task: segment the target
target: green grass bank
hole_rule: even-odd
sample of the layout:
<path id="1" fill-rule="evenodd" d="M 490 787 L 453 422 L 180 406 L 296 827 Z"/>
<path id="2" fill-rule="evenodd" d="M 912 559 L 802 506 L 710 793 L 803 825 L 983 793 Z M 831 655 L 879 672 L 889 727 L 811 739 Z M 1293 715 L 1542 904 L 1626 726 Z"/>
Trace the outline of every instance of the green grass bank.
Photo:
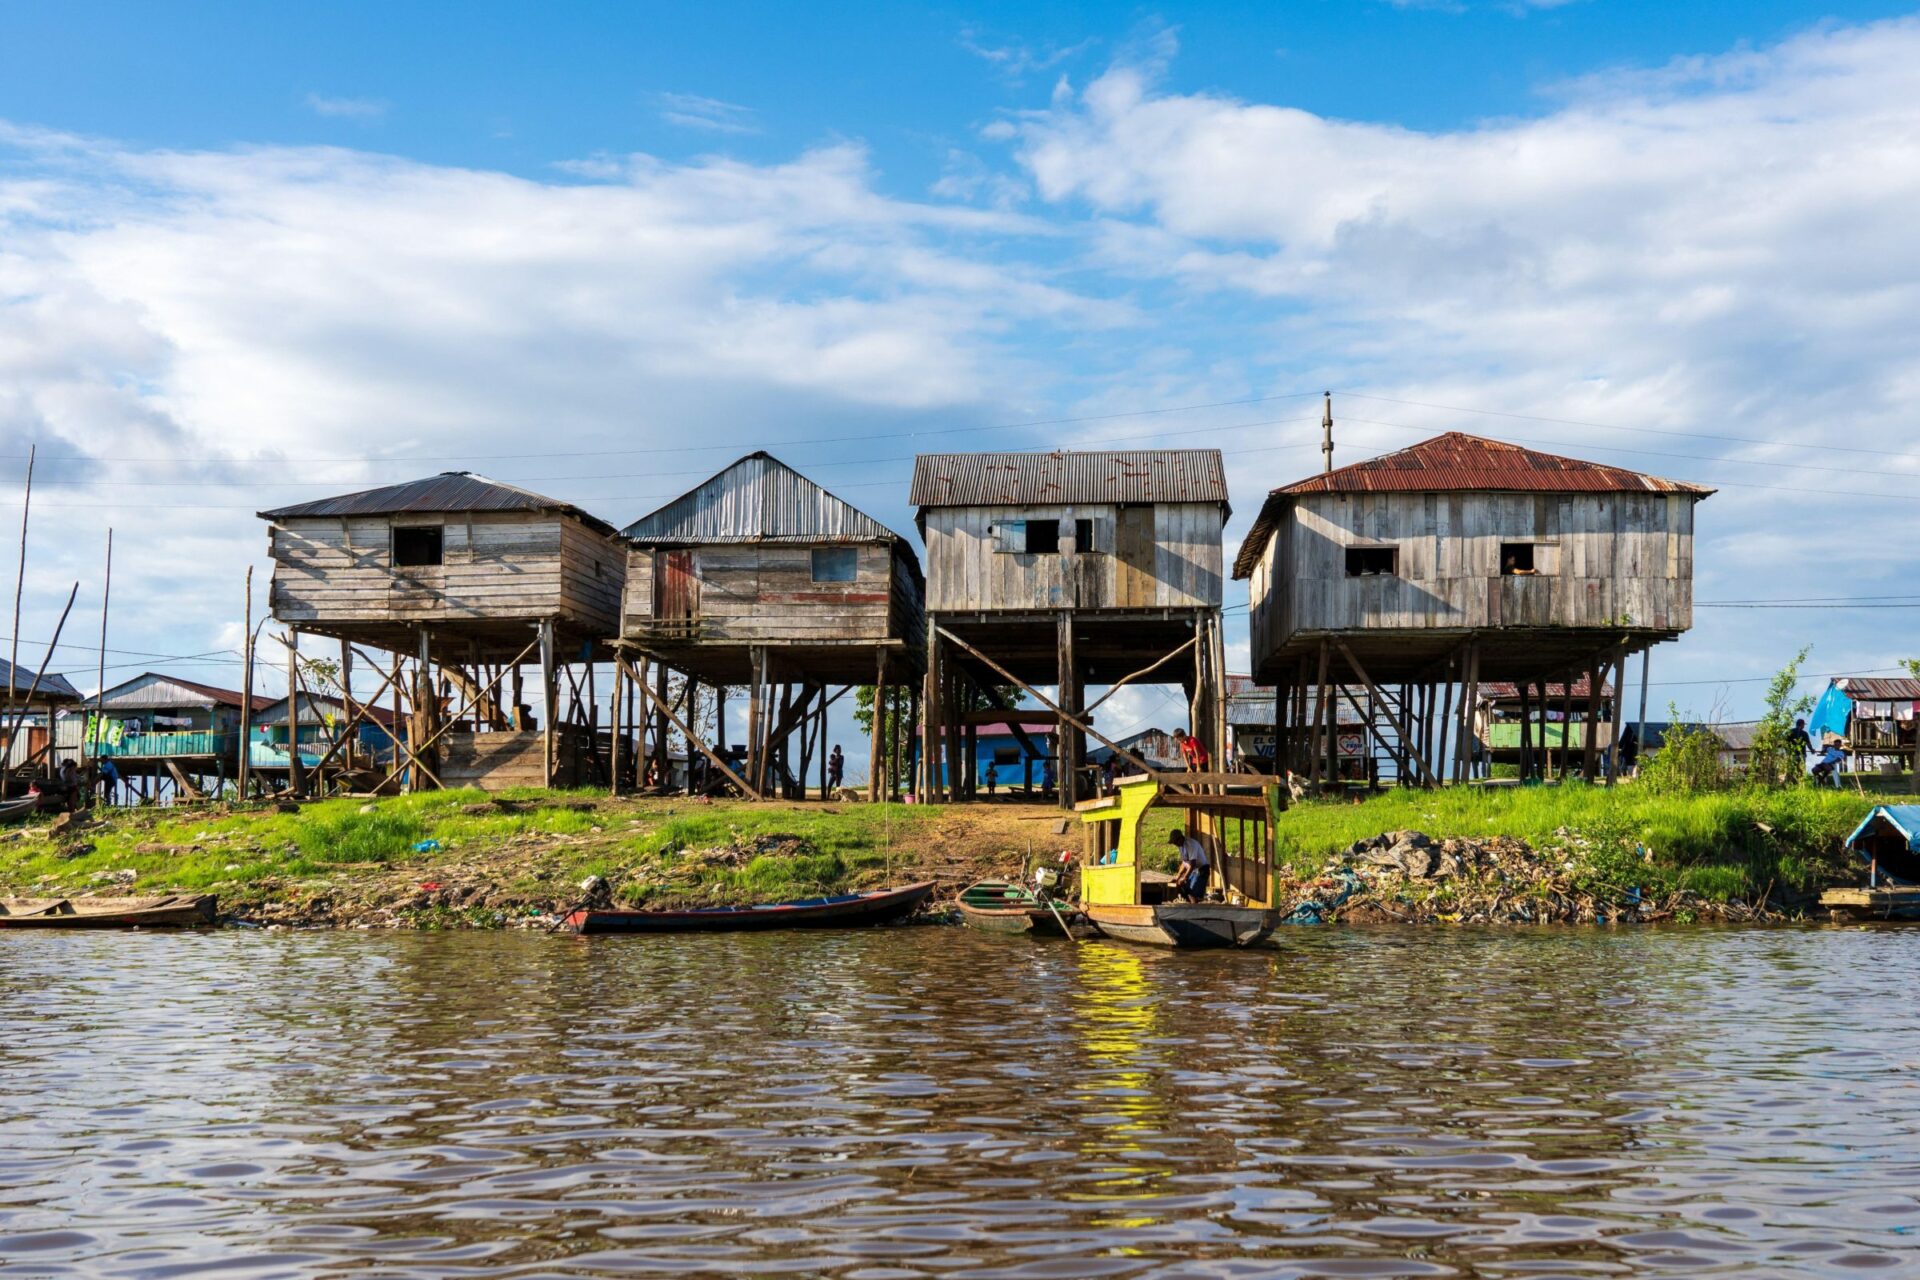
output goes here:
<path id="1" fill-rule="evenodd" d="M 600 793 L 526 790 L 491 797 L 472 790 L 308 803 L 293 811 L 219 806 L 113 811 L 66 832 L 33 825 L 0 832 L 0 897 L 146 894 L 174 889 L 219 893 L 224 911 L 271 922 L 408 927 L 496 927 L 527 922 L 576 900 L 581 880 L 604 875 L 619 901 L 633 905 L 699 905 L 771 900 L 931 877 L 952 890 L 979 876 L 1016 874 L 1031 857 L 1078 846 L 1078 833 L 1054 834 L 1055 809 L 1009 804 L 934 807 L 611 799 Z M 1773 910 L 1804 910 L 1822 887 L 1859 879 L 1840 844 L 1871 802 L 1862 796 L 1807 788 L 1678 796 L 1576 785 L 1550 788 L 1472 788 L 1386 792 L 1355 803 L 1326 800 L 1296 804 L 1282 820 L 1277 851 L 1287 894 L 1310 899 L 1353 863 L 1349 847 L 1385 832 L 1418 830 L 1438 841 L 1520 840 L 1531 849 L 1526 867 L 1496 872 L 1505 896 L 1584 894 L 1606 903 L 1626 892 L 1702 905 L 1768 903 Z M 1417 918 L 1461 918 L 1473 891 L 1465 880 L 1369 885 L 1374 899 L 1419 907 Z M 1159 810 L 1148 832 L 1149 859 L 1165 861 L 1163 834 L 1178 816 Z"/>

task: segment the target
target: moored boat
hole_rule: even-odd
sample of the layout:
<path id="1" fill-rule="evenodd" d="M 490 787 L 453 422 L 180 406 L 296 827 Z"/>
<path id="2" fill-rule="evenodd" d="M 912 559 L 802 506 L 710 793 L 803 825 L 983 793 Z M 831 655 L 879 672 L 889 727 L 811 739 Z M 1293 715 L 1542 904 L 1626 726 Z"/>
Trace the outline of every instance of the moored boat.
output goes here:
<path id="1" fill-rule="evenodd" d="M 788 928 L 840 928 L 882 924 L 906 918 L 919 908 L 933 892 L 935 885 L 931 880 L 893 889 L 765 904 L 673 910 L 577 909 L 565 916 L 562 925 L 573 932 L 589 934 L 736 931 Z"/>
<path id="2" fill-rule="evenodd" d="M 1280 921 L 1274 908 L 1274 817 L 1286 808 L 1286 792 L 1278 779 L 1253 775 L 1185 773 L 1162 778 L 1150 775 L 1120 779 L 1113 794 L 1076 805 L 1087 837 L 1080 874 L 1081 909 L 1101 934 L 1121 941 L 1184 948 L 1252 947 L 1266 940 Z M 1141 836 L 1147 813 L 1163 806 L 1183 813 L 1182 829 L 1206 851 L 1208 901 L 1179 901 L 1169 876 L 1146 868 Z"/>
<path id="3" fill-rule="evenodd" d="M 997 880 L 981 880 L 963 890 L 956 902 L 965 924 L 990 932 L 1059 937 L 1070 936 L 1075 927 L 1086 925 L 1085 917 L 1071 905 L 1045 902 L 1021 884 Z"/>
<path id="4" fill-rule="evenodd" d="M 0 901 L 0 928 L 87 929 L 155 927 L 201 927 L 215 923 L 217 912 L 216 895 L 180 895 L 140 898 L 15 899 Z"/>

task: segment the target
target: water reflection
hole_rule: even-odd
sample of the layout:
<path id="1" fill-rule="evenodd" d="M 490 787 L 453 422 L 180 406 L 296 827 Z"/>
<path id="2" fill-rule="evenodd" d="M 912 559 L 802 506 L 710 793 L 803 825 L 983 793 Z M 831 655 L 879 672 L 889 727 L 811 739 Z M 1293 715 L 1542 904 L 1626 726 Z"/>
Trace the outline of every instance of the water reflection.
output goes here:
<path id="1" fill-rule="evenodd" d="M 230 1275 L 826 1274 L 850 1277 L 1617 1275 L 1684 1269 L 1695 1274 L 1832 1275 L 1911 1268 L 1920 1224 L 1920 1016 L 1905 997 L 1920 969 L 1914 934 L 1893 930 L 1291 931 L 1276 952 L 1186 955 L 1100 943 L 1044 945 L 926 928 L 862 934 L 645 940 L 473 935 L 0 936 L 0 1273 L 173 1276 L 217 1266 Z"/>

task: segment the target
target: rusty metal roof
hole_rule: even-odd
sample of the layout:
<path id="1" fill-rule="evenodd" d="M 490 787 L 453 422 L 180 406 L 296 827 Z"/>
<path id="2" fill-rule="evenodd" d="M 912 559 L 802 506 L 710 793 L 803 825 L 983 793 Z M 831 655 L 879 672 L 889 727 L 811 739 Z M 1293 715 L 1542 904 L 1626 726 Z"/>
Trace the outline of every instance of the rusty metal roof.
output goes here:
<path id="1" fill-rule="evenodd" d="M 1518 685 L 1509 681 L 1490 681 L 1481 683 L 1478 687 L 1482 700 L 1503 701 L 1518 701 L 1520 695 Z M 1564 682 L 1547 682 L 1545 686 L 1547 702 L 1551 703 L 1569 696 Z M 1572 685 L 1571 696 L 1577 699 L 1587 699 L 1589 692 L 1589 677 L 1583 673 Z M 1613 683 L 1602 680 L 1601 697 L 1610 699 L 1615 693 Z M 1539 687 L 1539 682 L 1532 682 L 1536 693 Z"/>
<path id="2" fill-rule="evenodd" d="M 1832 682 L 1856 701 L 1920 701 L 1920 679 L 1904 678 L 1842 677 Z"/>
<path id="3" fill-rule="evenodd" d="M 260 518 L 275 521 L 294 518 L 485 512 L 520 512 L 551 513 L 570 516 L 604 534 L 614 533 L 612 525 L 571 504 L 470 472 L 453 471 L 426 478 L 297 504 L 258 513 Z"/>
<path id="4" fill-rule="evenodd" d="M 1448 432 L 1401 450 L 1314 475 L 1272 491 L 1276 494 L 1303 494 L 1327 492 L 1424 492 L 1458 490 L 1573 492 L 1667 492 L 1708 496 L 1712 489 L 1610 466 L 1564 457 L 1459 432 Z"/>
<path id="5" fill-rule="evenodd" d="M 1091 503 L 1215 503 L 1227 507 L 1227 493 L 1222 456 L 1218 449 L 1185 450 L 1012 452 L 920 455 L 917 459 L 908 501 L 918 507 L 1024 505 Z"/>
<path id="6" fill-rule="evenodd" d="M 1295 497 L 1325 493 L 1409 492 L 1418 493 L 1455 491 L 1573 493 L 1664 492 L 1703 498 L 1715 492 L 1712 488 L 1547 453 L 1460 432 L 1448 432 L 1399 451 L 1358 462 L 1272 490 L 1235 558 L 1233 577 L 1247 578 L 1271 537 L 1283 503 Z"/>

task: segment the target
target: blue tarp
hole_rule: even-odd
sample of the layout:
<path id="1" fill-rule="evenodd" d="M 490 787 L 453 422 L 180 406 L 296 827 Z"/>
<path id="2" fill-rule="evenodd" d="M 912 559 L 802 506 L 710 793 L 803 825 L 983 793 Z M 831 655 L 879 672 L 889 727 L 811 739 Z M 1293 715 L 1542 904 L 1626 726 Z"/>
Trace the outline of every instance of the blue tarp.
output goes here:
<path id="1" fill-rule="evenodd" d="M 1848 722 L 1854 705 L 1852 699 L 1836 685 L 1830 684 L 1817 701 L 1809 717 L 1808 732 L 1817 748 L 1821 742 L 1823 734 L 1830 733 L 1844 737 L 1848 732 Z"/>
<path id="2" fill-rule="evenodd" d="M 1864 860 L 1872 857 L 1868 850 L 1860 848 L 1860 841 L 1866 836 L 1894 833 L 1905 840 L 1908 851 L 1920 856 L 1920 805 L 1881 805 L 1874 808 L 1847 839 L 1848 847 L 1856 850 Z M 1878 870 L 1879 879 L 1897 884 L 1914 882 L 1914 866 L 1904 863 L 1899 856 L 1882 847 L 1878 852 L 1882 860 Z M 1891 859 L 1890 866 L 1885 859 Z"/>

